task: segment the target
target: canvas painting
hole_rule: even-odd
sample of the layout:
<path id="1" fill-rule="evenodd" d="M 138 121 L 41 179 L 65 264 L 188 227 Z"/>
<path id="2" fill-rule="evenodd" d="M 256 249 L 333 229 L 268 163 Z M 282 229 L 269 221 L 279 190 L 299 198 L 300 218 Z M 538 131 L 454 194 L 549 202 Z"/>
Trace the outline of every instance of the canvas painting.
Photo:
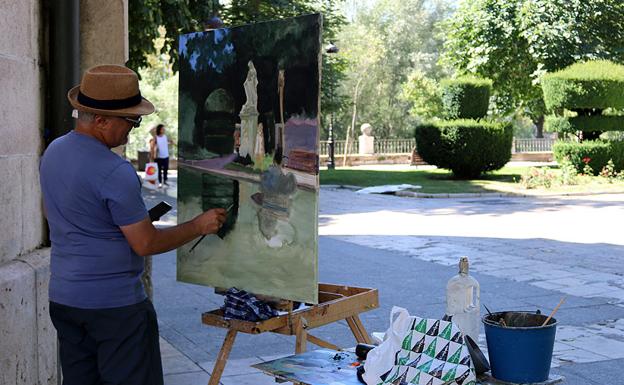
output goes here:
<path id="1" fill-rule="evenodd" d="M 317 225 L 318 205 L 320 58 L 321 15 L 315 14 L 295 18 L 182 35 L 180 41 L 178 221 L 182 223 L 211 208 L 219 207 L 228 209 L 227 221 L 218 234 L 208 236 L 191 251 L 192 242 L 177 251 L 177 276 L 180 281 L 222 288 L 235 287 L 249 292 L 309 303 L 318 303 L 318 240 Z"/>

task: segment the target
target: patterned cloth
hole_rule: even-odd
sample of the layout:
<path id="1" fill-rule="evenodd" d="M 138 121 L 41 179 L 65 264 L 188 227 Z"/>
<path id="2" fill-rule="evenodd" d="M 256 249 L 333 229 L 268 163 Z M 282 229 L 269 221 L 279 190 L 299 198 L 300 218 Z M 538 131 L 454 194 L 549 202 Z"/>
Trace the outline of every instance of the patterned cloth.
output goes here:
<path id="1" fill-rule="evenodd" d="M 225 297 L 223 311 L 224 309 L 224 317 L 249 321 L 256 321 L 269 319 L 278 315 L 277 311 L 272 308 L 266 303 L 257 299 L 255 296 L 242 290 L 239 290 L 235 288 L 230 288 L 227 292 Z"/>
<path id="2" fill-rule="evenodd" d="M 451 322 L 434 319 L 425 319 L 415 316 L 410 330 L 405 336 L 400 350 L 396 352 L 394 367 L 382 376 L 383 384 L 458 385 L 476 385 L 476 376 L 469 352 L 464 340 L 463 335 L 457 326 Z"/>
<path id="3" fill-rule="evenodd" d="M 380 345 L 369 351 L 364 367 L 363 379 L 370 385 L 405 385 L 409 384 L 424 385 L 476 385 L 476 375 L 473 363 L 462 333 L 456 324 L 447 321 L 410 316 L 408 310 L 393 306 L 390 319 L 390 327 L 386 333 L 386 337 Z"/>

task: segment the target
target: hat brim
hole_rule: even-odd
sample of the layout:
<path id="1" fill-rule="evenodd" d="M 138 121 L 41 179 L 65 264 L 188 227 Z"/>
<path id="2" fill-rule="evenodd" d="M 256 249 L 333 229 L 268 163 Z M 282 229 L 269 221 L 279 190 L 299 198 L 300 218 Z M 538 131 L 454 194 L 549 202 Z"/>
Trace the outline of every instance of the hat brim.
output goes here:
<path id="1" fill-rule="evenodd" d="M 155 107 L 151 102 L 144 98 L 143 97 L 141 103 L 131 107 L 122 109 L 112 110 L 97 109 L 85 106 L 78 102 L 77 98 L 80 86 L 75 86 L 67 92 L 67 97 L 71 105 L 76 109 L 87 112 L 96 114 L 109 116 L 132 117 L 139 115 L 142 116 L 151 114 L 155 111 Z"/>

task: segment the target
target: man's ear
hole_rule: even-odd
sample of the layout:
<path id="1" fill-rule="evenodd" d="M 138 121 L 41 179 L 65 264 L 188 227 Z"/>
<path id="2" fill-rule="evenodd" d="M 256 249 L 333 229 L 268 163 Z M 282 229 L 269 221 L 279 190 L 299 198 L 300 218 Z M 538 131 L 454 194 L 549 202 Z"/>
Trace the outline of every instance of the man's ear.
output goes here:
<path id="1" fill-rule="evenodd" d="M 94 117 L 95 128 L 102 131 L 107 130 L 110 124 L 110 119 L 105 116 L 96 114 Z"/>

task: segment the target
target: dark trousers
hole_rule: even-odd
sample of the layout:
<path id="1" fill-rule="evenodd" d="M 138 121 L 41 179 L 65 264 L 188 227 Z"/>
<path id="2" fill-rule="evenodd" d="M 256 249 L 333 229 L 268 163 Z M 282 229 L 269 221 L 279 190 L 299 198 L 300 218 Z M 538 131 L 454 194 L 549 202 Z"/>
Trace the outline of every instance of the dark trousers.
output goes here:
<path id="1" fill-rule="evenodd" d="M 60 356 L 64 385 L 163 385 L 163 377 L 156 314 L 152 304 L 148 299 L 138 304 L 116 308 L 98 309 L 81 309 L 50 302 L 50 316 L 53 324 L 57 331 L 60 345 Z"/>
<path id="2" fill-rule="evenodd" d="M 168 177 L 167 172 L 168 174 L 169 162 L 169 157 L 165 158 L 157 158 L 155 159 L 158 165 L 158 179 L 159 183 L 162 183 L 164 178 L 164 182 L 167 182 Z"/>

